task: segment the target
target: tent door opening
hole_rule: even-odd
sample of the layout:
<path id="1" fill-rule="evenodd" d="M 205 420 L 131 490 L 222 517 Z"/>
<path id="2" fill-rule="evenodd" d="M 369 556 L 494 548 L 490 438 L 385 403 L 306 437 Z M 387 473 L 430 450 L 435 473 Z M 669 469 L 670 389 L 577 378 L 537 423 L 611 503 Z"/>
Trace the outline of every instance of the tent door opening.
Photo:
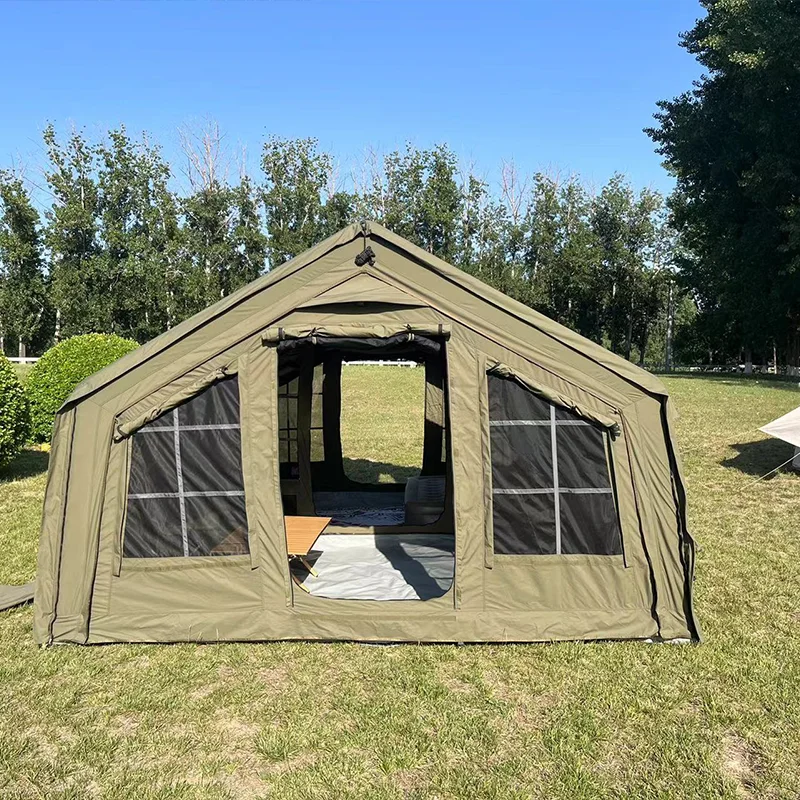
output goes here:
<path id="1" fill-rule="evenodd" d="M 455 545 L 450 471 L 445 339 L 403 333 L 397 336 L 352 338 L 313 336 L 278 343 L 278 409 L 281 491 L 287 526 L 297 524 L 294 518 L 323 518 L 327 521 L 306 557 L 292 559 L 293 580 L 310 594 L 333 599 L 430 599 L 444 595 L 453 583 Z M 383 370 L 403 371 L 404 397 L 391 396 L 380 390 Z M 403 441 L 402 453 L 388 443 Z"/>

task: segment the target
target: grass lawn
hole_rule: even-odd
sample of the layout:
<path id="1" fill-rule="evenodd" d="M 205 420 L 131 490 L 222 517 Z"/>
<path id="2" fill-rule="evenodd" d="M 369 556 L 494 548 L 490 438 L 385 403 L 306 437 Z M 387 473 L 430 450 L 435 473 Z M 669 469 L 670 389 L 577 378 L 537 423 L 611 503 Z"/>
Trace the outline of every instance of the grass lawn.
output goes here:
<path id="1" fill-rule="evenodd" d="M 422 463 L 424 437 L 425 372 L 423 367 L 387 367 L 360 365 L 345 366 L 342 372 L 342 394 L 341 437 L 345 473 L 350 479 L 367 483 L 387 483 L 404 482 L 410 476 L 419 475 Z"/>
<path id="2" fill-rule="evenodd" d="M 691 527 L 699 543 L 695 605 L 707 640 L 700 647 L 617 643 L 493 646 L 362 646 L 354 644 L 123 645 L 37 649 L 31 640 L 31 608 L 0 613 L 0 798 L 495 798 L 799 798 L 800 784 L 800 476 L 783 473 L 750 486 L 752 479 L 788 458 L 790 449 L 757 433 L 758 426 L 800 404 L 798 388 L 753 380 L 677 377 L 666 380 L 681 413 L 678 434 L 688 479 Z M 0 485 L 0 583 L 33 577 L 46 456 L 29 452 L 7 469 Z M 411 421 L 419 370 L 397 370 L 381 373 L 393 395 L 406 403 Z M 355 459 L 385 459 L 385 453 L 357 449 L 351 434 L 369 423 L 348 407 L 344 447 Z M 420 448 L 401 425 L 394 425 L 396 462 L 413 468 Z M 353 371 L 346 404 L 364 403 L 372 390 Z"/>

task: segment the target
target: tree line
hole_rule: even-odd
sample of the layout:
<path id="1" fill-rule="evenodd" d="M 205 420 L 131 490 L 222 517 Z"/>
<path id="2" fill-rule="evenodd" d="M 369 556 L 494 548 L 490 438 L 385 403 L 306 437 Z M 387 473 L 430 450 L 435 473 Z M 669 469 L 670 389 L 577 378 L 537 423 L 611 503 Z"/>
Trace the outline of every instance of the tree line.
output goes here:
<path id="1" fill-rule="evenodd" d="M 464 169 L 446 144 L 424 149 L 411 146 L 380 156 L 372 151 L 343 179 L 332 155 L 321 150 L 316 139 L 268 138 L 261 149 L 258 175 L 249 175 L 226 153 L 218 127 L 210 125 L 199 133 L 183 133 L 183 181 L 148 136 L 132 137 L 124 127 L 108 131 L 101 141 L 91 142 L 78 130 L 61 139 L 51 125 L 43 133 L 47 161 L 41 184 L 16 171 L 0 171 L 0 335 L 4 349 L 41 352 L 51 341 L 86 332 L 110 332 L 144 342 L 354 221 L 374 218 L 402 236 L 556 320 L 636 361 L 664 362 L 668 323 L 674 317 L 679 331 L 691 324 L 692 303 L 675 289 L 675 245 L 662 196 L 646 188 L 637 192 L 621 174 L 595 192 L 577 177 L 539 173 L 525 177 L 509 162 L 502 165 L 500 185 L 494 188 L 472 168 Z M 47 199 L 41 213 L 33 198 Z"/>
<path id="2" fill-rule="evenodd" d="M 262 146 L 256 175 L 237 168 L 216 125 L 182 135 L 185 164 L 177 171 L 147 136 L 134 138 L 122 127 L 92 143 L 78 130 L 61 139 L 51 125 L 43 133 L 46 162 L 39 184 L 17 171 L 0 171 L 0 347 L 41 352 L 51 341 L 84 332 L 112 332 L 144 342 L 353 221 L 373 218 L 420 246 L 629 359 L 648 364 L 772 362 L 797 375 L 800 352 L 800 5 L 782 0 L 700 0 L 707 14 L 679 40 L 707 72 L 684 95 L 659 102 L 654 127 L 647 129 L 677 186 L 667 200 L 649 189 L 637 190 L 620 174 L 595 190 L 575 175 L 523 174 L 506 162 L 492 185 L 473 167 L 463 166 L 446 144 L 426 149 L 409 146 L 382 156 L 371 151 L 345 175 L 315 139 L 269 138 Z"/>

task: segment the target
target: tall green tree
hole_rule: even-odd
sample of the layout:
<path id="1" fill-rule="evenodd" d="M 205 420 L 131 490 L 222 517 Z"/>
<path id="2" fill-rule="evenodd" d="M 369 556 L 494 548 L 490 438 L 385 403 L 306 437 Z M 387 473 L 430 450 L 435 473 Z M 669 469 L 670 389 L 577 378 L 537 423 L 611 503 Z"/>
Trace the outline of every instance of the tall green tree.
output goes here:
<path id="1" fill-rule="evenodd" d="M 169 190 L 170 168 L 163 159 L 158 146 L 151 146 L 145 138 L 134 142 L 123 128 L 108 132 L 107 140 L 96 146 L 100 251 L 97 257 L 101 273 L 116 286 L 106 306 L 106 318 L 101 329 L 145 342 L 175 322 L 175 292 L 181 290 L 176 280 L 176 242 L 178 235 L 178 208 L 176 196 Z"/>
<path id="2" fill-rule="evenodd" d="M 223 146 L 223 137 L 216 123 L 210 122 L 198 133 L 182 132 L 183 145 L 189 166 L 187 173 L 191 192 L 179 201 L 181 216 L 178 299 L 179 318 L 185 318 L 219 300 L 259 276 L 264 271 L 267 241 L 259 208 L 258 190 L 241 165 L 238 184 L 229 181 L 230 160 Z"/>
<path id="3" fill-rule="evenodd" d="M 527 213 L 529 233 L 526 242 L 525 263 L 531 287 L 530 304 L 552 318 L 598 341 L 602 338 L 602 305 L 598 300 L 604 296 L 598 284 L 597 265 L 599 254 L 596 238 L 590 224 L 591 198 L 585 189 L 573 175 L 561 181 L 553 176 L 538 174 L 533 177 L 531 201 Z"/>
<path id="4" fill-rule="evenodd" d="M 183 224 L 181 232 L 182 272 L 181 318 L 186 317 L 221 299 L 260 275 L 264 268 L 267 249 L 267 240 L 260 223 L 256 193 L 250 179 L 244 176 L 238 185 L 233 186 L 215 181 L 200 188 L 181 202 Z"/>
<path id="5" fill-rule="evenodd" d="M 234 211 L 234 218 L 231 234 L 234 251 L 234 257 L 229 269 L 226 271 L 223 291 L 227 294 L 257 278 L 265 270 L 268 254 L 268 241 L 263 225 L 257 188 L 249 176 L 242 174 L 239 184 L 232 188 L 232 203 Z"/>
<path id="6" fill-rule="evenodd" d="M 508 222 L 505 209 L 500 201 L 489 194 L 485 183 L 471 176 L 470 194 L 464 203 L 469 206 L 468 217 L 468 234 L 461 238 L 457 259 L 449 259 L 466 271 L 474 275 L 484 282 L 516 299 L 522 299 L 520 290 L 521 284 L 515 271 L 507 259 L 507 244 Z"/>
<path id="7" fill-rule="evenodd" d="M 404 151 L 393 151 L 384 158 L 385 180 L 382 221 L 391 229 L 431 253 L 446 260 L 455 261 L 459 259 L 459 235 L 463 198 L 457 179 L 457 157 L 446 145 L 439 145 L 429 150 L 421 150 L 408 145 Z"/>
<path id="8" fill-rule="evenodd" d="M 19 356 L 25 356 L 27 347 L 41 334 L 47 322 L 48 299 L 44 267 L 39 215 L 20 177 L 10 171 L 0 171 L 0 281 L 0 338 L 4 345 L 7 335 L 15 336 L 19 345 Z"/>
<path id="9" fill-rule="evenodd" d="M 319 151 L 316 138 L 288 139 L 271 136 L 263 146 L 261 165 L 265 180 L 262 197 L 265 212 L 270 267 L 275 267 L 289 260 L 315 244 L 331 231 L 329 219 L 325 211 L 324 193 L 332 172 L 332 159 L 328 154 Z"/>
<path id="10" fill-rule="evenodd" d="M 788 359 L 796 369 L 800 337 L 800 5 L 790 0 L 700 0 L 706 14 L 681 40 L 681 45 L 697 58 L 707 72 L 689 92 L 659 103 L 656 126 L 648 130 L 667 168 L 677 177 L 677 191 L 671 199 L 672 215 L 687 254 L 681 265 L 683 274 L 697 296 L 701 316 L 716 329 L 714 337 L 729 357 L 741 348 L 770 348 L 773 341 L 785 346 Z"/>
<path id="11" fill-rule="evenodd" d="M 224 281 L 220 280 L 222 271 L 233 261 L 234 252 L 229 232 L 234 216 L 229 190 L 215 182 L 196 191 L 181 201 L 181 210 L 184 223 L 181 236 L 183 288 L 180 317 L 188 317 L 224 296 Z"/>
<path id="12" fill-rule="evenodd" d="M 648 275 L 657 238 L 656 214 L 662 203 L 658 194 L 646 189 L 636 195 L 622 175 L 614 175 L 594 200 L 592 212 L 592 225 L 598 244 L 603 277 L 600 282 L 604 289 L 604 296 L 595 298 L 605 306 L 605 332 L 611 349 L 631 359 L 635 327 L 641 321 L 642 307 L 649 299 L 650 291 Z"/>
<path id="13" fill-rule="evenodd" d="M 73 131 L 65 143 L 59 142 L 54 127 L 48 124 L 43 135 L 49 163 L 44 172 L 54 202 L 46 215 L 45 242 L 51 257 L 52 302 L 55 310 L 55 338 L 93 331 L 107 330 L 109 318 L 108 309 L 117 286 L 104 273 L 104 264 L 100 257 L 102 247 L 98 237 L 99 221 L 99 190 L 95 175 L 96 151 L 79 131 Z"/>

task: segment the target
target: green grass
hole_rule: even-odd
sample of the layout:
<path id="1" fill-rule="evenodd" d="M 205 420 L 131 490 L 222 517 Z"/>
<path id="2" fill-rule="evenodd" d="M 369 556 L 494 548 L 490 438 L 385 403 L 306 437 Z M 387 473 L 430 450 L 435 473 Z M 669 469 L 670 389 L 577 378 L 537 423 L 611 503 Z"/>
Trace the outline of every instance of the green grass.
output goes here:
<path id="1" fill-rule="evenodd" d="M 345 473 L 352 480 L 368 483 L 387 483 L 404 482 L 408 477 L 419 474 L 422 462 L 424 431 L 425 373 L 423 368 L 352 365 L 344 368 L 342 374 L 342 395 L 341 434 Z"/>
<path id="2" fill-rule="evenodd" d="M 800 404 L 798 389 L 750 379 L 668 378 L 680 415 L 678 434 L 688 481 L 690 523 L 699 543 L 695 605 L 707 640 L 700 646 L 649 646 L 641 643 L 373 647 L 350 644 L 250 644 L 36 648 L 31 640 L 31 608 L 0 613 L 0 797 L 5 798 L 499 798 L 798 798 L 800 790 L 800 476 L 784 472 L 750 486 L 750 482 L 791 455 L 788 447 L 759 435 L 757 427 Z M 44 479 L 42 454 L 28 454 L 7 470 L 0 487 L 0 582 L 31 579 Z M 395 397 L 414 399 L 414 371 L 397 371 Z M 403 456 L 402 428 L 396 445 L 399 463 L 416 463 Z"/>

